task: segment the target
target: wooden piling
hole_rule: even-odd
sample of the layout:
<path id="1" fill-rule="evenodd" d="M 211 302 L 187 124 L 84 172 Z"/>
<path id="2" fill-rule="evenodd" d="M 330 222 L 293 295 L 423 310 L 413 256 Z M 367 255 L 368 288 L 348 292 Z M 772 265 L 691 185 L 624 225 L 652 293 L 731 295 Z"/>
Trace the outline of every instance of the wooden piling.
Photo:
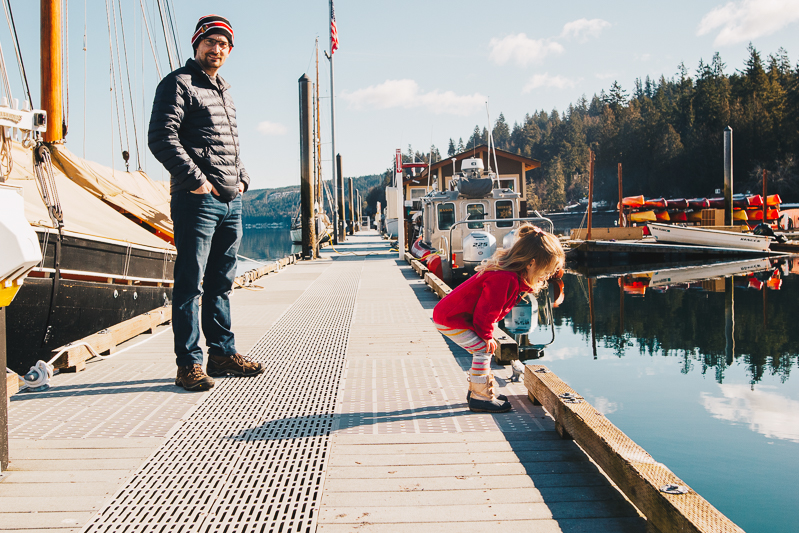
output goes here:
<path id="1" fill-rule="evenodd" d="M 304 258 L 313 258 L 317 255 L 316 229 L 314 207 L 313 203 L 314 197 L 314 186 L 312 174 L 313 141 L 312 136 L 312 121 L 311 80 L 305 73 L 299 80 L 300 102 L 300 149 L 301 171 L 301 210 L 302 232 L 302 254 Z"/>
<path id="2" fill-rule="evenodd" d="M 732 137 L 733 131 L 731 127 L 727 126 L 724 131 L 724 185 L 723 189 L 724 197 L 724 226 L 731 226 L 734 224 L 733 219 L 733 160 Z"/>
<path id="3" fill-rule="evenodd" d="M 618 163 L 618 185 L 619 207 L 619 219 L 618 223 L 619 227 L 624 227 L 624 212 L 623 197 L 622 174 L 622 163 Z"/>
<path id="4" fill-rule="evenodd" d="M 353 236 L 355 229 L 356 218 L 355 214 L 354 193 L 353 183 L 353 179 L 349 177 L 349 221 L 350 223 L 349 234 Z"/>
<path id="5" fill-rule="evenodd" d="M 762 171 L 762 197 L 763 201 L 762 210 L 762 222 L 767 224 L 767 172 L 765 168 Z"/>
<path id="6" fill-rule="evenodd" d="M 592 220 L 593 198 L 594 172 L 595 155 L 593 150 L 589 150 L 589 190 L 588 201 L 587 224 L 587 235 L 586 240 L 591 240 L 592 236 Z"/>
<path id="7" fill-rule="evenodd" d="M 345 201 L 344 190 L 344 179 L 342 175 L 342 162 L 341 155 L 337 153 L 336 160 L 338 187 L 337 200 L 340 224 L 339 233 L 339 242 L 344 242 L 346 238 Z"/>

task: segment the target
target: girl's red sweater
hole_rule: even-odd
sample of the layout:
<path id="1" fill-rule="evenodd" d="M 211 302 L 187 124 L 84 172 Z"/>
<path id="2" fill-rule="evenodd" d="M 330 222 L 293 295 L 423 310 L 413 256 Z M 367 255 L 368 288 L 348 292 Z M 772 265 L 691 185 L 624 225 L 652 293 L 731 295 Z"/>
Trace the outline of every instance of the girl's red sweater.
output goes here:
<path id="1" fill-rule="evenodd" d="M 532 288 L 516 272 L 502 271 L 486 271 L 479 275 L 474 275 L 456 288 L 435 306 L 432 319 L 437 324 L 453 328 L 464 328 L 472 330 L 480 337 L 487 341 L 493 337 L 494 325 L 508 314 L 515 304 L 522 292 L 531 292 Z"/>

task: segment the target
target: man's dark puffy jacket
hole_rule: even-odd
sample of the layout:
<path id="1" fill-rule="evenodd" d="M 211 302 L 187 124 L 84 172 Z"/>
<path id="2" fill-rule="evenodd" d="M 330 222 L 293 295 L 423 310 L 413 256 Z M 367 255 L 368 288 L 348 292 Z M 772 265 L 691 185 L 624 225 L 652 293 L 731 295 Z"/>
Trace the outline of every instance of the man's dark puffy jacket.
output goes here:
<path id="1" fill-rule="evenodd" d="M 207 179 L 219 193 L 219 199 L 226 202 L 233 200 L 238 194 L 238 183 L 243 181 L 246 190 L 249 184 L 249 177 L 240 162 L 235 107 L 228 91 L 230 86 L 218 74 L 213 81 L 194 59 L 189 59 L 184 66 L 167 75 L 157 86 L 149 127 L 148 144 L 151 151 L 171 175 L 171 192 L 198 189 Z"/>

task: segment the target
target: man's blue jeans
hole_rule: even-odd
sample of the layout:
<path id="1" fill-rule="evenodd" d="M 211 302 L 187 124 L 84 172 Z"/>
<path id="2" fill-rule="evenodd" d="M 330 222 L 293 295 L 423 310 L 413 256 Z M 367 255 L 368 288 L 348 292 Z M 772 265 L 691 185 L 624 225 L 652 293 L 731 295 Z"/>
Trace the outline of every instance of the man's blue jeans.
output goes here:
<path id="1" fill-rule="evenodd" d="M 237 254 L 242 235 L 242 207 L 241 194 L 229 203 L 221 202 L 211 193 L 199 195 L 184 190 L 171 194 L 171 215 L 174 225 L 177 254 L 174 271 L 173 306 L 172 319 L 177 366 L 190 366 L 195 363 L 203 364 L 203 353 L 199 345 L 200 321 L 209 355 L 229 356 L 236 353 L 234 335 L 231 329 L 231 318 L 229 297 L 235 277 Z M 200 296 L 202 300 L 201 318 L 199 307 Z"/>

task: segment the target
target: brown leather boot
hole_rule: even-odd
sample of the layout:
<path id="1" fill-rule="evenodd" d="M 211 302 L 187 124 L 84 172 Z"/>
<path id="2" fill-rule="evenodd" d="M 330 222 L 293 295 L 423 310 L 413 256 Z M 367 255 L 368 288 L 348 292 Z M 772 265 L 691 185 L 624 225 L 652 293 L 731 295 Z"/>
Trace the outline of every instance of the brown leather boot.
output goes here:
<path id="1" fill-rule="evenodd" d="M 177 374 L 175 381 L 175 385 L 182 387 L 188 391 L 204 391 L 213 387 L 216 382 L 204 372 L 201 364 L 195 363 L 194 365 L 186 367 L 178 367 Z"/>
<path id="2" fill-rule="evenodd" d="M 218 356 L 209 354 L 207 368 L 208 374 L 212 376 L 220 376 L 229 375 L 249 377 L 261 374 L 266 368 L 260 363 L 251 361 L 247 359 L 240 353 L 236 353 L 231 356 Z"/>

